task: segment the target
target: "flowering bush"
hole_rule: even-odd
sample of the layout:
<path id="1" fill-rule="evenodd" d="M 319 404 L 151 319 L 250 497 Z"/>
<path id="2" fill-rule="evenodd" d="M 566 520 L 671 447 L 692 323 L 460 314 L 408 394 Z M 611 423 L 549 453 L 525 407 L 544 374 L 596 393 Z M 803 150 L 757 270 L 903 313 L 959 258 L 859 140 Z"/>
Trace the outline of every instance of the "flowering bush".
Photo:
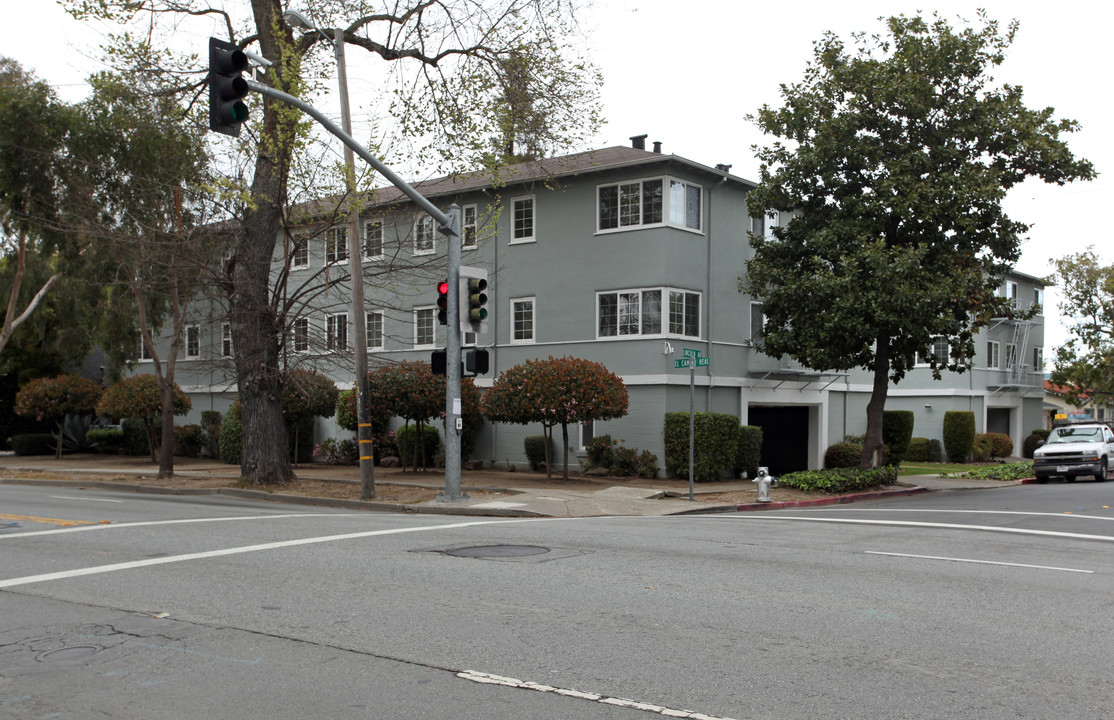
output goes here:
<path id="1" fill-rule="evenodd" d="M 134 418 L 141 419 L 146 427 L 152 461 L 158 462 L 154 452 L 159 445 L 155 432 L 155 427 L 161 416 L 162 408 L 161 390 L 155 375 L 145 374 L 124 379 L 105 390 L 96 405 L 97 414 L 111 417 L 115 419 Z M 173 409 L 174 415 L 184 415 L 191 409 L 191 401 L 175 382 L 172 387 Z"/>
<path id="2" fill-rule="evenodd" d="M 102 390 L 100 385 L 88 379 L 71 374 L 58 376 L 54 378 L 39 378 L 26 383 L 16 395 L 14 409 L 16 414 L 42 421 L 60 420 L 68 415 L 85 416 L 93 413 Z M 55 451 L 56 457 L 61 457 L 64 433 L 59 431 Z M 79 440 L 84 441 L 84 435 Z"/>

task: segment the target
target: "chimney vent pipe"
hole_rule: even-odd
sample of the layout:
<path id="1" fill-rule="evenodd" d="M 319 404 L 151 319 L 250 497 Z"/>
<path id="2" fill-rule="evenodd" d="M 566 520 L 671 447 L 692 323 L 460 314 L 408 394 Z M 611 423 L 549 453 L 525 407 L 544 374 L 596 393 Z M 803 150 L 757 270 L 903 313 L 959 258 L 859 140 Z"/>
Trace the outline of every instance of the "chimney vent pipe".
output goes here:
<path id="1" fill-rule="evenodd" d="M 645 141 L 648 136 L 647 134 L 643 134 L 630 137 L 631 142 L 634 149 L 645 150 Z"/>

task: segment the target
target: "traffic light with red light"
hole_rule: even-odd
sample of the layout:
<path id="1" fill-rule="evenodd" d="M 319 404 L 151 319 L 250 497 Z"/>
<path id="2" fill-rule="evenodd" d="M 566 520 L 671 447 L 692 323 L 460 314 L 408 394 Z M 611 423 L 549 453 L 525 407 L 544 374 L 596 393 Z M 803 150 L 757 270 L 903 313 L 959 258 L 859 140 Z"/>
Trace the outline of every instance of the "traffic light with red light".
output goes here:
<path id="1" fill-rule="evenodd" d="M 438 292 L 437 306 L 438 308 L 438 322 L 442 325 L 448 325 L 448 295 L 449 283 L 446 281 L 440 281 L 437 286 Z"/>

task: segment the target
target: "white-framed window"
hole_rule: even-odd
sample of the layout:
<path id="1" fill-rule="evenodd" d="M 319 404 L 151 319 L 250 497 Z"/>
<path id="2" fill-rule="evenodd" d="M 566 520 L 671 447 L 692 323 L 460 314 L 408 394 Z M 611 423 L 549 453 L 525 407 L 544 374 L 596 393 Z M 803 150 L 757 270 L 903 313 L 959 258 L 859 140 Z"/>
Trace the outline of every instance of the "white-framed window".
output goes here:
<path id="1" fill-rule="evenodd" d="M 224 322 L 221 327 L 221 356 L 225 358 L 231 358 L 233 355 L 233 346 L 231 328 L 230 323 Z"/>
<path id="2" fill-rule="evenodd" d="M 702 186 L 673 178 L 645 178 L 626 182 L 597 186 L 597 232 L 618 231 L 667 224 L 696 231 L 702 231 Z"/>
<path id="3" fill-rule="evenodd" d="M 200 359 L 200 326 L 196 325 L 190 325 L 185 328 L 185 355 L 187 359 Z"/>
<path id="4" fill-rule="evenodd" d="M 1018 283 L 1013 281 L 1005 281 L 1002 289 L 1003 297 L 1007 298 L 1011 308 L 1017 308 L 1018 304 Z"/>
<path id="5" fill-rule="evenodd" d="M 1038 314 L 1043 314 L 1044 300 L 1044 289 L 1039 287 L 1034 289 L 1034 304 L 1038 309 Z"/>
<path id="6" fill-rule="evenodd" d="M 1016 346 L 1009 342 L 1005 347 L 1005 354 L 1004 358 L 1005 366 L 1008 369 L 1013 368 L 1017 363 L 1017 357 Z"/>
<path id="7" fill-rule="evenodd" d="M 325 260 L 326 264 L 333 264 L 345 262 L 348 258 L 347 228 L 342 226 L 330 227 L 326 232 L 325 245 Z"/>
<path id="8" fill-rule="evenodd" d="M 698 338 L 700 331 L 700 294 L 683 290 L 668 288 L 644 288 L 597 293 L 597 333 L 599 338 L 641 336 L 658 336 L 665 335 Z M 664 309 L 668 314 L 663 319 L 663 301 L 669 303 Z"/>
<path id="9" fill-rule="evenodd" d="M 776 210 L 771 210 L 766 212 L 763 221 L 762 236 L 768 241 L 776 240 L 773 229 L 780 226 L 780 213 Z"/>
<path id="10" fill-rule="evenodd" d="M 431 347 L 435 344 L 436 311 L 432 306 L 425 308 L 415 308 L 414 313 L 414 344 L 416 348 Z"/>
<path id="11" fill-rule="evenodd" d="M 578 424 L 579 434 L 579 443 L 578 448 L 581 450 L 585 450 L 588 444 L 594 437 L 594 421 L 587 421 Z"/>
<path id="12" fill-rule="evenodd" d="M 303 235 L 294 235 L 291 239 L 292 245 L 290 269 L 303 269 L 309 267 L 309 246 L 308 239 Z"/>
<path id="13" fill-rule="evenodd" d="M 348 322 L 347 313 L 340 313 L 326 315 L 326 350 L 336 352 L 345 352 L 348 348 Z"/>
<path id="14" fill-rule="evenodd" d="M 461 237 L 463 249 L 473 249 L 477 247 L 478 238 L 477 217 L 477 205 L 465 205 L 462 209 L 462 224 Z"/>
<path id="15" fill-rule="evenodd" d="M 512 222 L 511 243 L 536 241 L 535 212 L 535 200 L 533 196 L 514 198 L 511 203 L 511 218 Z"/>
<path id="16" fill-rule="evenodd" d="M 1000 362 L 1000 343 L 997 341 L 987 341 L 987 354 L 986 367 L 989 369 L 998 369 L 1001 367 Z"/>
<path id="17" fill-rule="evenodd" d="M 307 352 L 309 349 L 310 329 L 309 324 L 309 319 L 304 317 L 294 318 L 292 326 L 292 332 L 293 350 L 296 352 Z"/>
<path id="18" fill-rule="evenodd" d="M 149 361 L 154 359 L 145 341 L 141 331 L 138 342 L 138 352 L 139 360 L 144 361 Z"/>
<path id="19" fill-rule="evenodd" d="M 1043 372 L 1044 367 L 1043 352 L 1043 348 L 1039 347 L 1033 347 L 1033 363 L 1032 370 L 1036 372 Z"/>
<path id="20" fill-rule="evenodd" d="M 755 343 L 760 342 L 764 335 L 764 330 L 765 320 L 762 302 L 752 301 L 750 305 L 750 339 Z"/>
<path id="21" fill-rule="evenodd" d="M 384 345 L 383 330 L 383 312 L 374 311 L 372 312 L 367 312 L 365 320 L 366 324 L 366 341 L 368 349 L 382 349 Z"/>
<path id="22" fill-rule="evenodd" d="M 435 232 L 434 221 L 432 217 L 423 213 L 417 217 L 414 224 L 414 244 L 413 255 L 428 255 L 435 253 Z"/>
<path id="23" fill-rule="evenodd" d="M 363 226 L 364 235 L 362 244 L 363 248 L 363 256 L 365 260 L 371 260 L 378 259 L 383 257 L 383 223 L 381 219 L 366 221 Z"/>
<path id="24" fill-rule="evenodd" d="M 511 336 L 512 343 L 531 343 L 535 341 L 535 297 L 512 299 L 511 304 L 512 331 Z"/>
<path id="25" fill-rule="evenodd" d="M 939 367 L 947 364 L 949 360 L 949 345 L 946 337 L 942 336 L 937 336 L 932 341 L 928 348 L 918 354 L 917 364 L 922 365 L 929 365 L 934 361 Z"/>

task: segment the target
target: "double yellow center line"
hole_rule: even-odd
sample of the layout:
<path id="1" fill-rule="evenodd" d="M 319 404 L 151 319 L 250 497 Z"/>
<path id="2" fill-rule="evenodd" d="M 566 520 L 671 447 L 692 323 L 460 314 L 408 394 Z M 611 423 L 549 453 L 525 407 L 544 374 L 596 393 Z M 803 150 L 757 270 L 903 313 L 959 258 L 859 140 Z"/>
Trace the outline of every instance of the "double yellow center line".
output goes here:
<path id="1" fill-rule="evenodd" d="M 83 525 L 101 524 L 100 522 L 94 521 L 84 521 L 44 518 L 22 515 L 0 514 L 0 519 L 29 522 L 33 522 L 56 525 L 64 527 Z"/>

